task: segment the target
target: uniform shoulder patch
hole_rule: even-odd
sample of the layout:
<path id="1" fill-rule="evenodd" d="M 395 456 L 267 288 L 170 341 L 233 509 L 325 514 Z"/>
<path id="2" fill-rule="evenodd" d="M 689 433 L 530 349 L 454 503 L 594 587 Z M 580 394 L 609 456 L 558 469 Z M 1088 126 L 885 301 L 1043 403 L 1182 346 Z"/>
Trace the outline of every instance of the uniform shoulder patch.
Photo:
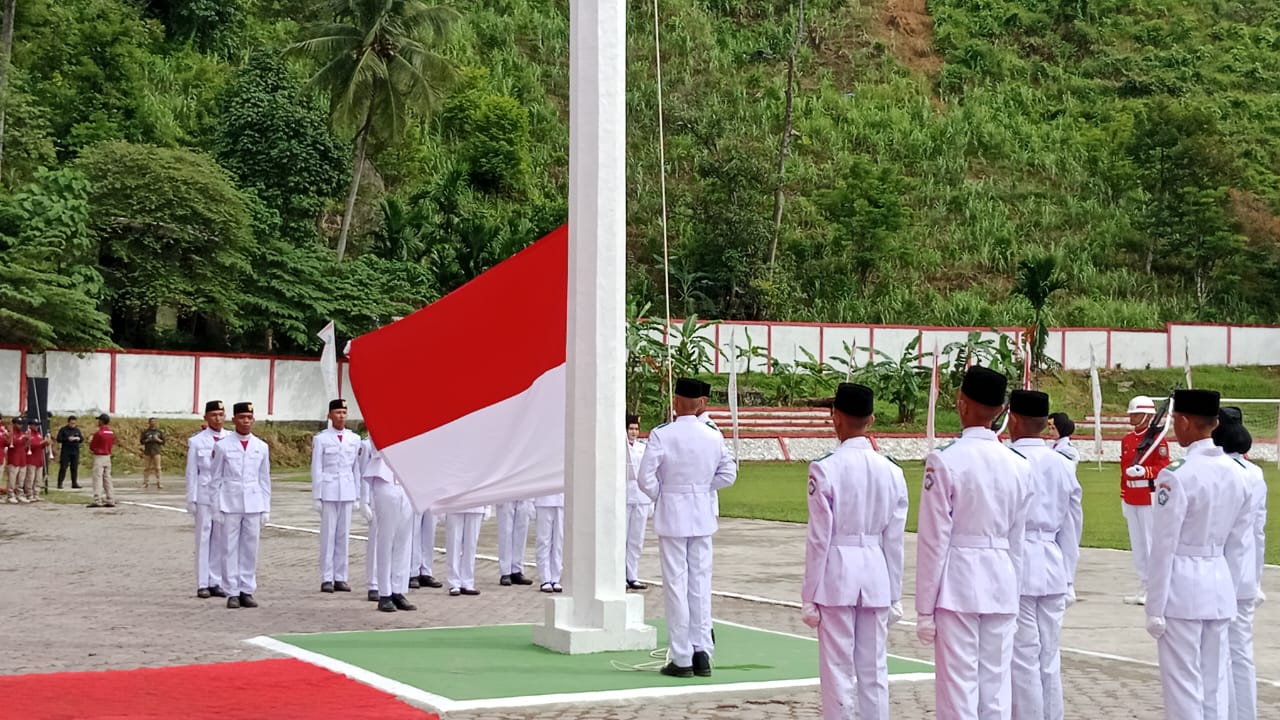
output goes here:
<path id="1" fill-rule="evenodd" d="M 814 460 L 813 462 L 820 462 L 830 457 L 834 452 L 827 452 Z"/>
<path id="2" fill-rule="evenodd" d="M 1006 446 L 1011 452 L 1026 460 L 1026 456 L 1013 447 Z"/>
<path id="3" fill-rule="evenodd" d="M 1162 444 L 1158 449 L 1158 455 L 1161 457 L 1168 457 L 1169 451 L 1167 445 Z"/>
<path id="4" fill-rule="evenodd" d="M 939 445 L 936 449 L 939 452 L 947 450 L 955 444 L 955 440 L 948 440 Z"/>
<path id="5" fill-rule="evenodd" d="M 1238 465 L 1243 468 L 1246 468 L 1246 465 L 1238 458 L 1232 458 L 1233 461 Z"/>
<path id="6" fill-rule="evenodd" d="M 654 429 L 655 430 L 666 427 L 671 424 L 670 422 L 666 422 L 659 425 L 652 429 Z"/>
<path id="7" fill-rule="evenodd" d="M 885 454 L 881 454 L 884 458 L 896 466 L 902 469 L 901 463 L 891 456 Z"/>
<path id="8" fill-rule="evenodd" d="M 1171 471 L 1176 471 L 1185 464 L 1185 459 L 1179 459 L 1169 464 L 1165 469 Z"/>
<path id="9" fill-rule="evenodd" d="M 1156 496 L 1155 498 L 1158 505 L 1162 506 L 1166 505 L 1169 500 L 1172 489 L 1167 483 L 1161 483 L 1157 488 Z"/>
<path id="10" fill-rule="evenodd" d="M 712 421 L 708 420 L 709 421 L 705 421 L 705 425 L 714 431 L 719 432 L 718 426 Z"/>

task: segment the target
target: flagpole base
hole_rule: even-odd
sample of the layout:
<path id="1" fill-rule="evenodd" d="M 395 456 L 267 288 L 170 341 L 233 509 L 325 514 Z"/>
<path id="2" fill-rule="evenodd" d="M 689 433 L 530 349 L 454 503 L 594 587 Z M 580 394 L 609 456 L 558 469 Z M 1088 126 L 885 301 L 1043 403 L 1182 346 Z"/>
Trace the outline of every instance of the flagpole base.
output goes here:
<path id="1" fill-rule="evenodd" d="M 652 650 L 657 646 L 656 628 L 644 623 L 644 597 L 637 595 L 623 595 L 615 598 L 594 598 L 556 597 L 547 599 L 545 623 L 533 627 L 533 643 L 556 652 L 567 654 L 584 654 L 615 651 Z"/>

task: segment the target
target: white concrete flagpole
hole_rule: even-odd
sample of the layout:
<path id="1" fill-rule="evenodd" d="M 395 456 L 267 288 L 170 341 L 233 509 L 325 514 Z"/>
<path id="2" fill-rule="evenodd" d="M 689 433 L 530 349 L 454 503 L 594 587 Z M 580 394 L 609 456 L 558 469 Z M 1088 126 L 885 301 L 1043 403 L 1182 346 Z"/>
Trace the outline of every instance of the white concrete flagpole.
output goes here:
<path id="1" fill-rule="evenodd" d="M 625 162 L 625 2 L 621 0 L 570 0 L 570 157 L 565 500 L 564 595 L 547 599 L 545 623 L 534 628 L 534 642 L 555 651 L 575 654 L 656 647 L 656 629 L 643 623 L 643 597 L 625 593 L 625 447 L 617 431 L 625 419 Z"/>

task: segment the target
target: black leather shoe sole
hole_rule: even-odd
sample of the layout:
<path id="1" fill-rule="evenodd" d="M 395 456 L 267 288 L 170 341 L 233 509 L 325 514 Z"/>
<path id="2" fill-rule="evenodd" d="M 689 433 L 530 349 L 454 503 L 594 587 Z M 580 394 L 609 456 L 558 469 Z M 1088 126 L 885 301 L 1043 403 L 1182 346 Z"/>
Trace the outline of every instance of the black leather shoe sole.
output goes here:
<path id="1" fill-rule="evenodd" d="M 477 596 L 481 594 L 480 591 L 473 589 L 467 589 L 465 588 L 460 591 L 462 595 Z"/>
<path id="2" fill-rule="evenodd" d="M 680 678 L 690 678 L 694 676 L 693 668 L 688 666 L 682 667 L 669 663 L 663 666 L 659 672 L 663 675 Z"/>

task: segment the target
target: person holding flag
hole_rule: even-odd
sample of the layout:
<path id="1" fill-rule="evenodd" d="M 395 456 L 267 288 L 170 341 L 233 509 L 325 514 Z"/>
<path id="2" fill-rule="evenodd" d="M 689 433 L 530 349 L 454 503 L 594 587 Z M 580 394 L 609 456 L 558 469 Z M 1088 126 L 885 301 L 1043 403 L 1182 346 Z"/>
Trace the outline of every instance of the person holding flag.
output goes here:
<path id="1" fill-rule="evenodd" d="M 1169 448 L 1164 436 L 1164 428 L 1152 425 L 1157 410 L 1151 397 L 1139 395 L 1132 398 L 1128 406 L 1129 421 L 1133 429 L 1121 442 L 1121 489 L 1122 511 L 1128 526 L 1132 558 L 1138 581 L 1138 591 L 1122 600 L 1127 604 L 1145 605 L 1148 577 L 1148 558 L 1152 545 L 1151 510 L 1154 481 L 1160 471 L 1170 463 Z M 1138 449 L 1146 439 L 1148 446 L 1141 455 Z"/>
<path id="2" fill-rule="evenodd" d="M 411 611 L 418 609 L 404 597 L 409 588 L 410 543 L 412 538 L 413 509 L 402 485 L 369 436 L 364 440 L 361 449 L 360 474 L 365 485 L 369 502 L 362 508 L 372 527 L 376 518 L 377 533 L 371 533 L 369 554 L 373 557 L 376 575 L 375 583 L 379 594 L 377 609 L 382 612 Z"/>
<path id="3" fill-rule="evenodd" d="M 321 515 L 320 539 L 320 555 L 321 593 L 349 592 L 349 535 L 353 504 L 359 504 L 360 452 L 362 441 L 360 436 L 346 427 L 348 409 L 346 399 L 339 398 L 329 401 L 328 427 L 313 437 L 311 467 L 313 509 Z"/>
<path id="4" fill-rule="evenodd" d="M 651 499 L 641 491 L 638 484 L 638 472 L 646 446 L 645 442 L 639 439 L 640 427 L 640 419 L 638 415 L 627 415 L 625 419 L 627 443 L 627 538 L 625 561 L 625 576 L 627 590 L 644 590 L 649 586 L 639 581 L 638 564 L 643 548 L 646 529 L 653 508 Z"/>
<path id="5" fill-rule="evenodd" d="M 524 585 L 531 585 L 533 581 L 524 577 L 523 573 L 524 559 L 527 546 L 529 521 L 534 513 L 533 500 L 516 500 L 497 504 L 496 509 L 498 532 L 498 551 L 500 575 L 499 582 L 501 586 Z"/>

